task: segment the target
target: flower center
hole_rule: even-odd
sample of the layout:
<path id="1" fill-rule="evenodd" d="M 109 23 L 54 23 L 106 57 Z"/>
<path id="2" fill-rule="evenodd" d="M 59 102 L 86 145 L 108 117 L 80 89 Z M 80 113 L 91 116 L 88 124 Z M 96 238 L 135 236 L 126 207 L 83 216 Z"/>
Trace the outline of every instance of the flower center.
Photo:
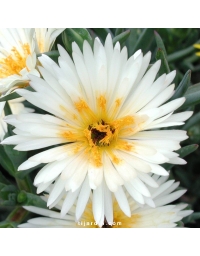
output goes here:
<path id="1" fill-rule="evenodd" d="M 0 59 L 0 78 L 5 78 L 11 75 L 20 75 L 20 71 L 26 67 L 26 62 L 27 56 L 31 53 L 29 44 L 21 44 L 22 50 L 22 52 L 19 52 L 16 47 L 14 47 L 11 49 L 11 53 L 5 58 Z"/>
<path id="2" fill-rule="evenodd" d="M 115 164 L 119 164 L 123 161 L 117 156 L 117 150 L 130 151 L 134 150 L 134 146 L 132 142 L 127 140 L 128 137 L 132 135 L 141 130 L 142 125 L 148 118 L 144 115 L 127 115 L 116 119 L 116 112 L 120 105 L 120 99 L 117 99 L 113 105 L 108 111 L 107 106 L 107 101 L 105 96 L 101 96 L 97 98 L 96 108 L 94 112 L 94 110 L 90 108 L 86 101 L 82 98 L 73 103 L 77 113 L 70 113 L 66 108 L 61 105 L 60 107 L 65 114 L 69 114 L 69 118 L 73 119 L 78 124 L 77 128 L 69 125 L 68 131 L 63 131 L 59 133 L 59 136 L 66 138 L 71 142 L 76 142 L 77 144 L 74 153 L 76 153 L 84 147 L 84 153 L 91 165 L 98 167 L 103 167 L 103 157 L 105 152 L 109 156 Z"/>
<path id="3" fill-rule="evenodd" d="M 132 146 L 127 142 L 120 139 L 119 137 L 121 133 L 126 131 L 126 128 L 134 122 L 134 118 L 129 116 L 126 116 L 126 117 L 116 120 L 109 122 L 105 122 L 105 121 L 101 119 L 101 120 L 95 123 L 89 125 L 84 131 L 84 136 L 86 137 L 88 144 L 87 152 L 90 154 L 90 159 L 91 163 L 98 167 L 102 166 L 102 155 L 103 151 L 107 151 L 111 156 L 112 154 L 113 161 L 118 162 L 119 164 L 120 161 L 112 152 L 113 149 L 121 149 L 130 151 L 130 150 Z M 131 127 L 127 128 L 129 130 L 130 128 Z"/>
<path id="4" fill-rule="evenodd" d="M 102 120 L 101 121 L 95 124 L 91 125 L 89 125 L 88 130 L 89 130 L 90 138 L 89 140 L 91 140 L 95 146 L 101 146 L 99 147 L 105 146 L 109 146 L 114 136 L 115 130 L 115 128 L 106 123 Z"/>

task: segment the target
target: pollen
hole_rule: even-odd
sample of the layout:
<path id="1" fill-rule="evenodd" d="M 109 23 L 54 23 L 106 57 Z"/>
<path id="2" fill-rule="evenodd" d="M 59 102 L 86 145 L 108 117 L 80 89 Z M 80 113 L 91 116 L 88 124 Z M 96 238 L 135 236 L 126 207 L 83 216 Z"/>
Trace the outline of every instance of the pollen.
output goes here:
<path id="1" fill-rule="evenodd" d="M 26 60 L 28 56 L 29 55 L 31 54 L 30 47 L 28 44 L 21 44 L 22 48 L 23 51 L 21 52 L 18 51 L 16 47 L 14 47 L 11 49 L 11 53 L 5 58 L 0 59 L 0 78 L 4 78 L 13 75 L 20 75 L 20 71 L 25 68 L 27 68 L 26 65 Z"/>
<path id="2" fill-rule="evenodd" d="M 121 99 L 116 99 L 115 102 L 117 109 L 121 104 Z"/>
<path id="3" fill-rule="evenodd" d="M 89 108 L 87 104 L 84 100 L 81 99 L 80 101 L 74 103 L 75 107 L 78 111 L 79 112 L 81 112 Z"/>
<path id="4" fill-rule="evenodd" d="M 111 154 L 112 159 L 113 163 L 117 164 L 117 165 L 121 163 L 122 161 L 122 159 L 118 158 L 115 154 Z"/>
<path id="5" fill-rule="evenodd" d="M 113 122 L 107 122 L 101 119 L 98 122 L 92 123 L 85 129 L 84 130 L 84 135 L 86 138 L 88 145 L 88 149 L 87 151 L 89 155 L 90 161 L 92 163 L 97 167 L 103 166 L 102 165 L 102 154 L 104 151 L 108 151 L 111 156 L 112 156 L 113 160 L 116 164 L 118 164 L 122 161 L 116 157 L 112 152 L 113 149 L 120 149 L 128 151 L 131 151 L 133 146 L 129 143 L 123 140 L 119 140 L 120 131 L 124 129 L 128 126 L 134 123 L 134 118 L 130 116 L 126 116 L 126 117 L 112 121 Z"/>
<path id="6" fill-rule="evenodd" d="M 66 138 L 70 141 L 76 141 L 77 139 L 76 135 L 72 132 L 70 131 L 65 131 L 64 133 L 63 131 L 61 137 Z"/>
<path id="7" fill-rule="evenodd" d="M 106 109 L 106 98 L 105 97 L 101 95 L 97 100 L 99 106 L 104 112 Z"/>
<path id="8" fill-rule="evenodd" d="M 116 147 L 118 149 L 128 151 L 132 151 L 133 149 L 133 145 L 124 140 L 118 140 Z"/>

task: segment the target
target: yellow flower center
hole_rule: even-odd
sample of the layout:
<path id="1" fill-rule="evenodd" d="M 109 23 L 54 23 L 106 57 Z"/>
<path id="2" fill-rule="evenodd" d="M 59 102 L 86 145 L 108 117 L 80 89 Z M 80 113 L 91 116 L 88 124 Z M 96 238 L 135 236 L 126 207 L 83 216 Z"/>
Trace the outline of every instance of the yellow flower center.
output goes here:
<path id="1" fill-rule="evenodd" d="M 11 53 L 5 58 L 0 59 L 0 78 L 5 78 L 11 75 L 20 75 L 20 71 L 26 67 L 26 60 L 28 55 L 31 54 L 30 47 L 28 43 L 26 44 L 21 44 L 22 48 L 22 52 L 19 52 L 16 47 L 14 47 L 11 49 Z"/>
<path id="2" fill-rule="evenodd" d="M 122 101 L 119 97 L 114 102 L 113 106 L 108 109 L 106 97 L 102 95 L 96 99 L 96 106 L 94 111 L 88 105 L 85 100 L 81 99 L 75 102 L 74 106 L 77 112 L 71 113 L 61 105 L 60 108 L 65 114 L 67 118 L 74 121 L 78 125 L 74 126 L 69 124 L 66 131 L 59 134 L 62 137 L 67 139 L 71 142 L 76 142 L 77 145 L 74 150 L 74 153 L 76 153 L 84 147 L 85 149 L 85 156 L 93 166 L 98 167 L 103 166 L 102 160 L 102 156 L 104 152 L 110 155 L 114 163 L 118 164 L 122 161 L 112 152 L 115 150 L 121 150 L 130 151 L 134 149 L 134 144 L 122 138 L 132 135 L 140 130 L 141 130 L 141 126 L 146 120 L 146 116 L 132 116 L 128 115 L 120 118 L 116 118 L 119 108 L 121 107 Z"/>

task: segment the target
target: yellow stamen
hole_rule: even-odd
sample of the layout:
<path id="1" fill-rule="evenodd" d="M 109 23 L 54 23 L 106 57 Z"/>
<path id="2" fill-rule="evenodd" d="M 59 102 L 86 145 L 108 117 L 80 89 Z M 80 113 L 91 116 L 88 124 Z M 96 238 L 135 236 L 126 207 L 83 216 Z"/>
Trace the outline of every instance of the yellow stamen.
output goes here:
<path id="1" fill-rule="evenodd" d="M 97 102 L 100 108 L 104 111 L 106 110 L 106 98 L 105 97 L 101 95 L 97 100 Z"/>
<path id="2" fill-rule="evenodd" d="M 107 101 L 105 95 L 100 95 L 97 100 L 96 110 L 92 110 L 84 99 L 80 99 L 74 103 L 74 109 L 77 113 L 72 113 L 64 107 L 60 106 L 65 113 L 65 115 L 72 117 L 71 120 L 73 120 L 76 116 L 76 127 L 68 124 L 68 129 L 71 129 L 71 133 L 70 131 L 61 132 L 59 136 L 66 138 L 71 142 L 80 142 L 84 150 L 89 162 L 96 167 L 99 167 L 103 165 L 102 158 L 103 153 L 106 152 L 111 156 L 112 160 L 115 164 L 121 164 L 123 159 L 119 159 L 113 152 L 113 150 L 121 150 L 130 151 L 134 150 L 134 145 L 122 138 L 129 135 L 132 135 L 140 129 L 147 118 L 145 115 L 141 116 L 137 115 L 133 116 L 128 115 L 118 119 L 114 119 L 112 111 L 108 113 L 107 108 Z M 120 107 L 121 103 L 121 98 L 116 98 L 114 105 L 114 112 Z"/>
<path id="3" fill-rule="evenodd" d="M 20 53 L 15 46 L 11 50 L 11 54 L 5 58 L 2 58 L 0 61 L 0 66 L 1 64 L 0 71 L 0 78 L 5 78 L 11 75 L 20 75 L 20 71 L 25 68 L 27 68 L 26 65 L 26 60 L 27 58 L 31 53 L 29 44 L 24 44 L 22 45 L 23 53 Z"/>

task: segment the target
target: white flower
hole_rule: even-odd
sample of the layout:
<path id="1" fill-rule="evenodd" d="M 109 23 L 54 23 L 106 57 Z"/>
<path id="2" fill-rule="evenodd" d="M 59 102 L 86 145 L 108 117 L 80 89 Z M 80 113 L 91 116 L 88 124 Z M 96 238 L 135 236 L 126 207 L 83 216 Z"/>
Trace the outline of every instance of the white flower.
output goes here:
<path id="1" fill-rule="evenodd" d="M 24 209 L 46 217 L 40 217 L 28 220 L 28 222 L 20 225 L 17 227 L 28 228 L 51 228 L 55 227 L 64 228 L 96 228 L 100 227 L 111 228 L 171 228 L 176 226 L 176 223 L 193 212 L 192 210 L 183 210 L 188 204 L 166 205 L 176 200 L 186 192 L 186 190 L 181 190 L 173 191 L 179 186 L 179 182 L 174 183 L 174 180 L 169 180 L 166 182 L 167 177 L 160 177 L 157 175 L 153 175 L 153 179 L 159 183 L 160 187 L 153 189 L 149 187 L 152 193 L 152 198 L 155 204 L 155 208 L 152 208 L 147 205 L 142 206 L 137 204 L 137 202 L 127 195 L 129 203 L 131 207 L 131 217 L 127 217 L 120 209 L 117 202 L 114 200 L 114 218 L 109 221 L 103 218 L 103 223 L 98 225 L 94 219 L 92 211 L 92 202 L 93 198 L 91 194 L 84 213 L 79 221 L 76 220 L 75 211 L 75 205 L 71 207 L 70 211 L 65 216 L 61 216 L 60 211 L 63 204 L 62 200 L 56 205 L 54 211 L 32 206 L 24 206 Z M 47 200 L 44 196 L 43 200 Z"/>
<path id="2" fill-rule="evenodd" d="M 37 44 L 36 47 L 36 51 L 37 53 L 41 53 L 48 52 L 52 47 L 54 43 L 57 36 L 62 33 L 64 29 L 50 28 L 49 29 L 45 28 L 35 28 L 36 36 L 36 40 Z"/>
<path id="3" fill-rule="evenodd" d="M 16 99 L 8 101 L 9 106 L 13 114 L 28 113 L 30 113 L 34 111 L 33 109 L 24 107 L 23 103 L 21 103 L 25 100 L 23 98 L 20 98 Z M 4 136 L 7 132 L 7 125 L 4 121 L 5 114 L 3 108 L 4 110 L 5 102 L 0 102 L 0 135 L 0 141 L 2 141 Z"/>
<path id="4" fill-rule="evenodd" d="M 27 86 L 29 82 L 28 74 L 33 74 L 37 76 L 40 76 L 39 72 L 36 69 L 36 53 L 50 50 L 56 38 L 64 29 L 38 29 L 30 28 L 32 29 L 20 28 L 16 29 L 0 29 L 0 93 L 5 93 L 15 86 L 15 88 L 18 86 L 23 87 Z"/>
<path id="5" fill-rule="evenodd" d="M 104 47 L 98 38 L 94 41 L 94 53 L 86 40 L 83 46 L 83 54 L 75 43 L 73 43 L 73 62 L 65 50 L 59 45 L 59 66 L 47 56 L 43 55 L 39 59 L 43 67 L 38 67 L 44 79 L 34 76 L 30 76 L 30 84 L 36 92 L 32 92 L 22 89 L 16 92 L 34 105 L 50 113 L 52 115 L 30 114 L 6 116 L 5 120 L 16 127 L 14 131 L 16 135 L 6 139 L 3 144 L 16 144 L 15 150 L 25 151 L 43 148 L 50 146 L 54 147 L 33 156 L 23 163 L 18 170 L 25 170 L 43 163 L 48 164 L 39 171 L 33 183 L 38 187 L 37 193 L 40 193 L 53 184 L 47 204 L 51 208 L 67 193 L 66 201 L 62 211 L 67 212 L 68 206 L 78 198 L 77 220 L 81 216 L 88 201 L 91 189 L 93 189 L 93 208 L 95 219 L 98 223 L 104 213 L 104 203 L 102 195 L 105 183 L 108 188 L 108 197 L 113 192 L 122 209 L 126 215 L 130 216 L 130 210 L 124 189 L 139 203 L 144 204 L 151 195 L 145 184 L 155 187 L 158 185 L 146 173 L 154 173 L 160 175 L 168 175 L 167 171 L 159 165 L 164 163 L 185 164 L 184 160 L 179 158 L 174 151 L 180 149 L 180 141 L 187 139 L 186 132 L 181 130 L 157 130 L 164 127 L 181 125 L 192 115 L 191 111 L 173 114 L 174 111 L 184 103 L 185 98 L 180 98 L 166 103 L 174 93 L 174 84 L 170 85 L 175 76 L 175 71 L 155 79 L 161 65 L 159 60 L 147 71 L 151 55 L 149 51 L 144 57 L 140 50 L 128 59 L 126 46 L 121 50 L 118 42 L 113 49 L 112 37 L 108 35 Z"/>

